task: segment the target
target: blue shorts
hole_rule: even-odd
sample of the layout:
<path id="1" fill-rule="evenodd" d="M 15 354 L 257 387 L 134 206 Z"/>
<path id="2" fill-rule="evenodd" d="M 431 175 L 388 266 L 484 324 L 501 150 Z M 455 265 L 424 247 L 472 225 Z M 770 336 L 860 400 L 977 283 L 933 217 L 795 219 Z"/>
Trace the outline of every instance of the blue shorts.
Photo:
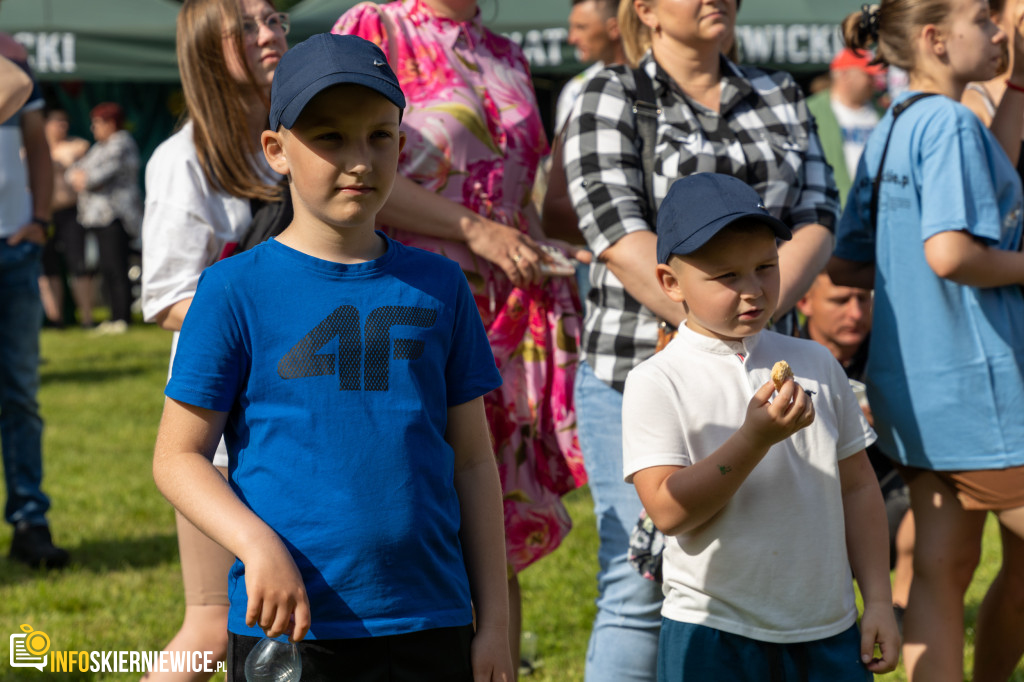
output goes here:
<path id="1" fill-rule="evenodd" d="M 782 644 L 764 642 L 699 625 L 678 622 L 665 618 L 662 623 L 658 655 L 658 682 L 810 682 L 870 682 L 874 677 L 860 661 L 860 633 L 856 625 L 833 637 L 809 642 Z"/>

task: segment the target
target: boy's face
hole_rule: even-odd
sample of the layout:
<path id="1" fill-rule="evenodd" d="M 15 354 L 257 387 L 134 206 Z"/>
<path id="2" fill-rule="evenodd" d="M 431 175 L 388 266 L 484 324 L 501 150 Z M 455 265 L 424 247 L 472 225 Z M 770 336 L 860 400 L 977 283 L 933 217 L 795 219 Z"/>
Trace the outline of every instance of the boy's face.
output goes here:
<path id="1" fill-rule="evenodd" d="M 372 228 L 375 216 L 387 199 L 394 184 L 399 155 L 406 139 L 399 129 L 399 109 L 385 97 L 367 87 L 351 84 L 331 86 L 317 95 L 307 104 L 290 130 L 264 131 L 262 140 L 266 157 L 274 170 L 290 176 L 290 186 L 297 216 L 305 214 L 335 229 Z"/>
<path id="2" fill-rule="evenodd" d="M 659 264 L 658 276 L 664 290 L 671 298 L 684 304 L 687 313 L 686 326 L 697 333 L 724 340 L 735 341 L 756 334 L 767 326 L 778 304 L 780 283 L 775 235 L 769 227 L 756 223 L 741 223 L 723 230 L 692 254 L 672 257 L 668 265 Z"/>

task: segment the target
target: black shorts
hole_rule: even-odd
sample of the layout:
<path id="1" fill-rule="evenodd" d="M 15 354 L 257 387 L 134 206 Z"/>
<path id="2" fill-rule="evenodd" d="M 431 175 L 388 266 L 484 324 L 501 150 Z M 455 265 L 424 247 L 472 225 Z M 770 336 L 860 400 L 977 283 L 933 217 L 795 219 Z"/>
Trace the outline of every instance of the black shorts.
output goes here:
<path id="1" fill-rule="evenodd" d="M 94 268 L 90 269 L 86 262 L 86 229 L 77 222 L 77 208 L 72 207 L 53 212 L 53 235 L 44 249 L 43 264 L 44 275 L 53 276 L 61 275 L 65 266 L 70 276 L 77 277 L 93 274 Z"/>
<path id="2" fill-rule="evenodd" d="M 473 682 L 470 654 L 470 647 L 474 633 L 472 624 L 460 627 L 433 629 L 406 634 L 366 638 L 323 640 L 304 640 L 298 644 L 302 662 L 302 682 L 428 682 Z M 227 660 L 227 681 L 232 682 L 245 682 L 244 666 L 247 655 L 261 638 L 229 633 Z"/>

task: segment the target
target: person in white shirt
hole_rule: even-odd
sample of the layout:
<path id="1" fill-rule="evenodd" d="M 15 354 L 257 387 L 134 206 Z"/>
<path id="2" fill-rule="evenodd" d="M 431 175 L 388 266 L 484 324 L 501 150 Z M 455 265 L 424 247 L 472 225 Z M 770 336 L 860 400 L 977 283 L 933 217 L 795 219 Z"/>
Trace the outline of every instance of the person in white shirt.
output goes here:
<path id="1" fill-rule="evenodd" d="M 541 215 L 541 224 L 545 235 L 579 245 L 583 244 L 584 240 L 578 228 L 576 215 L 567 191 L 562 158 L 562 131 L 576 101 L 588 81 L 596 74 L 607 66 L 624 63 L 626 59 L 620 36 L 617 17 L 619 0 L 574 0 L 569 19 L 569 43 L 575 46 L 582 61 L 597 60 L 593 64 L 566 83 L 559 96 L 556 107 L 555 134 Z M 580 299 L 585 301 L 589 288 L 589 264 L 577 264 L 576 278 Z"/>
<path id="2" fill-rule="evenodd" d="M 277 65 L 287 48 L 288 16 L 277 11 L 271 0 L 185 0 L 177 20 L 177 53 L 189 122 L 156 149 L 146 166 L 146 201 L 142 226 L 142 310 L 145 320 L 174 333 L 170 355 L 173 364 L 178 335 L 204 270 L 219 259 L 231 255 L 250 230 L 255 206 L 281 201 L 280 176 L 269 167 L 260 145 L 260 136 L 267 124 L 270 88 Z M 179 513 L 176 517 L 185 599 L 185 614 L 181 628 L 166 646 L 165 651 L 208 651 L 214 660 L 225 660 L 228 644 L 228 573 L 236 557 L 196 528 Z M 227 478 L 228 455 L 222 438 L 212 461 Z M 187 678 L 190 682 L 206 681 L 212 674 L 198 671 Z M 158 671 L 146 675 L 147 682 L 170 680 Z"/>
<path id="3" fill-rule="evenodd" d="M 555 131 L 560 131 L 567 120 L 572 107 L 587 81 L 595 74 L 607 65 L 626 62 L 619 33 L 617 17 L 618 0 L 574 0 L 569 17 L 569 29 L 568 42 L 575 47 L 580 61 L 594 63 L 566 83 L 559 96 L 556 106 Z"/>
<path id="4" fill-rule="evenodd" d="M 835 56 L 830 65 L 831 86 L 807 99 L 807 105 L 817 122 L 819 135 L 826 159 L 833 168 L 835 180 L 840 193 L 840 202 L 844 205 L 862 152 L 868 137 L 880 119 L 880 112 L 874 101 L 876 95 L 884 89 L 885 68 L 872 63 L 873 55 L 866 51 L 855 52 L 847 47 Z"/>

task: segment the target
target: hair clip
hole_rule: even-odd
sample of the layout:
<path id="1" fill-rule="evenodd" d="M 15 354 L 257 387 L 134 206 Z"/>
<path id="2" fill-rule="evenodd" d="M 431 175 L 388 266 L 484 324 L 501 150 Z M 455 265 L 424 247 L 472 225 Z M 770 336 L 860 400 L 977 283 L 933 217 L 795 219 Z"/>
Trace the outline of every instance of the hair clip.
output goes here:
<path id="1" fill-rule="evenodd" d="M 874 41 L 877 41 L 879 32 L 879 16 L 880 12 L 877 5 L 863 4 L 861 8 L 861 15 L 858 28 L 860 37 L 862 41 L 869 37 Z"/>

